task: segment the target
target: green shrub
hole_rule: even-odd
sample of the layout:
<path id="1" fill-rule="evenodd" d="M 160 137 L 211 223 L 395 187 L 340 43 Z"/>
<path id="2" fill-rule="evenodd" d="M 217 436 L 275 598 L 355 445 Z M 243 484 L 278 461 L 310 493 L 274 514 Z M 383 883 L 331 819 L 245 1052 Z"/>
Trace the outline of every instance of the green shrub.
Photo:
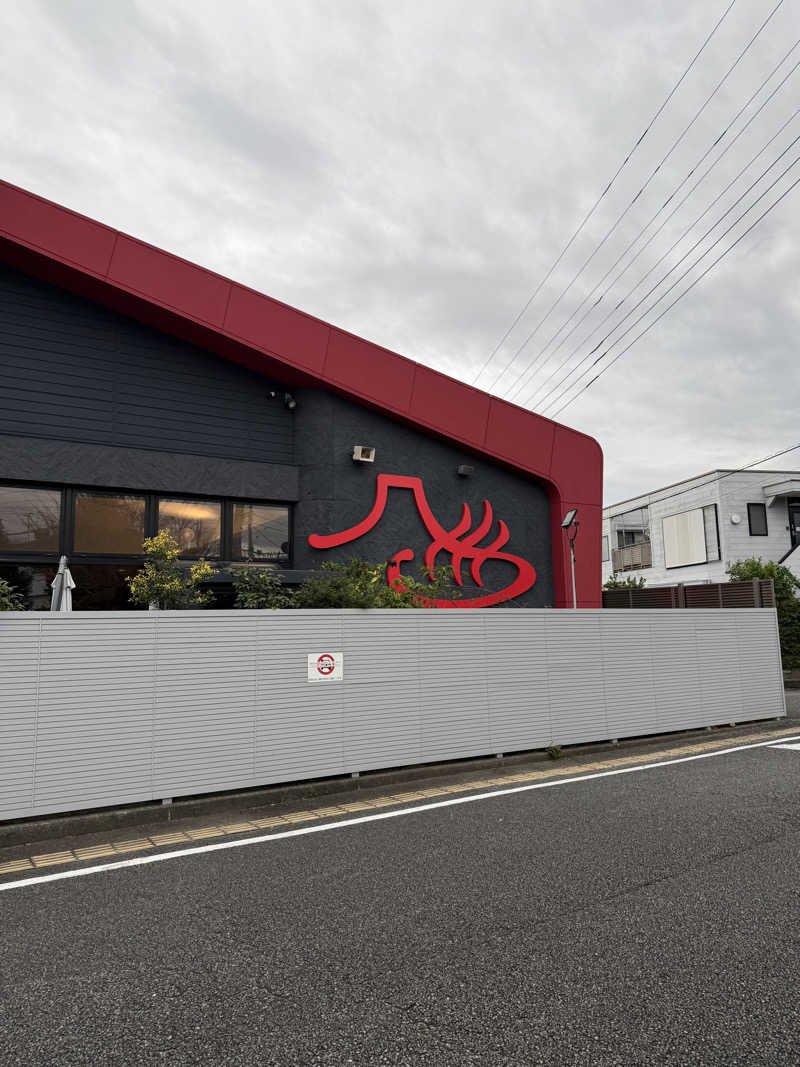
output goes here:
<path id="1" fill-rule="evenodd" d="M 125 579 L 130 586 L 130 602 L 146 607 L 153 603 L 162 609 L 177 608 L 184 609 L 202 607 L 214 599 L 211 591 L 202 589 L 200 584 L 218 573 L 203 559 L 192 565 L 187 572 L 178 564 L 179 548 L 177 541 L 166 531 L 160 531 L 155 537 L 146 539 L 143 543 L 143 549 L 147 559 L 141 571 Z"/>
<path id="2" fill-rule="evenodd" d="M 603 587 L 604 590 L 629 589 L 640 589 L 645 587 L 647 580 L 643 577 L 639 577 L 631 575 L 626 578 L 619 578 L 615 572 L 606 582 Z"/>
<path id="3" fill-rule="evenodd" d="M 294 601 L 294 592 L 285 587 L 279 574 L 270 568 L 241 567 L 233 569 L 233 582 L 236 595 L 234 605 L 238 609 L 280 609 L 293 607 Z"/>
<path id="4" fill-rule="evenodd" d="M 800 582 L 788 568 L 771 561 L 765 562 L 760 558 L 751 557 L 734 563 L 727 569 L 731 581 L 751 581 L 755 579 L 773 579 L 783 665 L 784 669 L 800 669 L 800 601 L 796 593 L 800 586 Z"/>
<path id="5" fill-rule="evenodd" d="M 0 576 L 0 611 L 19 611 L 24 610 L 24 600 L 22 596 L 15 587 Z"/>

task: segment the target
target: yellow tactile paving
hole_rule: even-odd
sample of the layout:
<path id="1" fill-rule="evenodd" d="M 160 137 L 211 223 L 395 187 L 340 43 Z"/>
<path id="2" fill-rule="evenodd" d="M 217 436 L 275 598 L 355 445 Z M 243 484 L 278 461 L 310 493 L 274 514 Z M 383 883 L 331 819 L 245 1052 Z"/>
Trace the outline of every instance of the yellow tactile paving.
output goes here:
<path id="1" fill-rule="evenodd" d="M 160 846 L 183 843 L 190 839 L 184 832 L 172 832 L 163 834 L 151 835 L 150 840 L 155 846 Z"/>
<path id="2" fill-rule="evenodd" d="M 218 828 L 225 834 L 233 834 L 250 831 L 256 828 L 254 823 L 250 822 L 239 822 L 241 823 L 221 824 Z"/>
<path id="3" fill-rule="evenodd" d="M 1 864 L 0 865 L 0 874 L 12 873 L 14 872 L 33 869 L 33 863 L 28 859 L 20 859 Z"/>
<path id="4" fill-rule="evenodd" d="M 34 867 L 40 867 L 49 866 L 72 862 L 76 858 L 72 850 L 60 852 L 36 855 L 31 857 Z"/>
<path id="5" fill-rule="evenodd" d="M 114 851 L 117 853 L 127 853 L 152 848 L 153 844 L 149 838 L 139 838 L 116 842 L 113 842 Z"/>
<path id="6" fill-rule="evenodd" d="M 778 740 L 783 737 L 800 733 L 799 728 L 784 728 L 770 733 L 769 738 L 762 733 L 704 741 L 651 752 L 628 755 L 565 767 L 556 765 L 540 769 L 399 793 L 347 803 L 263 818 L 169 832 L 89 846 L 72 850 L 40 854 L 9 861 L 0 865 L 0 875 L 127 853 L 247 832 L 258 829 L 268 829 L 384 807 L 413 803 L 433 797 L 513 785 L 517 783 L 585 775 L 600 771 L 673 759 L 729 747 L 734 748 L 752 742 Z"/>
<path id="7" fill-rule="evenodd" d="M 108 844 L 106 845 L 90 846 L 73 850 L 77 859 L 89 859 L 114 855 L 116 851 L 112 845 Z"/>

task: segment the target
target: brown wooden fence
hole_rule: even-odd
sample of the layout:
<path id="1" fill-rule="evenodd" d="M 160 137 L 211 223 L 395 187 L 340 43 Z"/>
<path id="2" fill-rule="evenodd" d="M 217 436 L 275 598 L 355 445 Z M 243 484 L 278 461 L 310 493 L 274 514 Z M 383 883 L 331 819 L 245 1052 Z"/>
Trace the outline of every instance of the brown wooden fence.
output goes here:
<path id="1" fill-rule="evenodd" d="M 658 586 L 635 589 L 603 590 L 603 608 L 752 608 L 775 607 L 774 585 L 772 580 L 754 580 L 750 581 L 688 585 Z"/>

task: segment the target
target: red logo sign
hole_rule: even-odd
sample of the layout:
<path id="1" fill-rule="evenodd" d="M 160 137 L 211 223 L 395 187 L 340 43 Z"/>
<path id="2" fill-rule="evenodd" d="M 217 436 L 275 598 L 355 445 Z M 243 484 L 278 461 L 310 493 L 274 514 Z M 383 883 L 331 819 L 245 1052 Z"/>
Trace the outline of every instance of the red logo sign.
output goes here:
<path id="1" fill-rule="evenodd" d="M 321 675 L 326 676 L 330 675 L 335 670 L 335 662 L 333 657 L 329 654 L 321 654 L 317 660 L 317 670 Z"/>
<path id="2" fill-rule="evenodd" d="M 498 592 L 464 600 L 431 600 L 432 606 L 449 608 L 475 608 L 491 606 L 514 598 L 529 590 L 535 584 L 536 574 L 532 565 L 519 557 L 499 551 L 511 537 L 503 520 L 498 520 L 498 534 L 488 546 L 480 547 L 478 543 L 489 533 L 493 523 L 492 506 L 487 500 L 483 500 L 483 517 L 473 532 L 469 532 L 473 522 L 469 507 L 465 502 L 459 523 L 451 530 L 444 529 L 435 518 L 426 499 L 421 478 L 395 475 L 379 474 L 377 478 L 375 502 L 369 514 L 359 523 L 351 528 L 332 535 L 309 535 L 309 543 L 313 548 L 324 549 L 341 546 L 359 538 L 374 528 L 385 512 L 389 488 L 403 488 L 412 490 L 418 511 L 431 538 L 431 543 L 425 552 L 424 565 L 429 572 L 434 568 L 438 554 L 443 551 L 451 554 L 453 578 L 458 586 L 464 585 L 461 570 L 464 560 L 470 560 L 470 574 L 477 585 L 482 588 L 481 567 L 488 559 L 508 562 L 516 568 L 517 576 L 511 584 Z M 393 587 L 402 583 L 400 564 L 414 558 L 414 551 L 407 548 L 395 553 L 387 568 L 387 581 Z"/>

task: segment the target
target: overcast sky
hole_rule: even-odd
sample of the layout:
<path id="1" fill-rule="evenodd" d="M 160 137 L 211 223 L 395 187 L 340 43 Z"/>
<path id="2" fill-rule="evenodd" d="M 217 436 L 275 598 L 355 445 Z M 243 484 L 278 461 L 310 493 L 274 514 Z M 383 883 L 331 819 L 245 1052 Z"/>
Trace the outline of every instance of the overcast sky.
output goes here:
<path id="1" fill-rule="evenodd" d="M 240 0 L 31 0 L 0 5 L 4 89 L 0 133 L 7 179 L 226 275 L 462 380 L 472 381 L 721 16 L 729 0 L 577 0 L 389 2 Z M 535 363 L 517 400 L 541 410 L 541 399 L 787 148 L 785 156 L 609 340 L 614 341 L 800 154 L 799 71 L 789 79 L 578 329 L 555 348 L 800 58 L 799 46 L 603 284 L 600 280 L 800 36 L 800 6 L 785 0 L 741 62 L 556 308 L 542 320 L 778 1 L 737 0 L 702 55 L 478 383 L 500 395 L 514 394 L 519 373 Z M 597 437 L 606 453 L 606 504 L 720 466 L 737 466 L 800 441 L 798 340 L 800 323 L 799 187 L 558 419 Z M 611 359 L 800 176 L 798 163 L 665 300 L 610 352 Z M 591 331 L 686 230 L 689 234 L 602 328 Z M 786 122 L 785 129 L 693 229 L 695 219 Z M 773 466 L 800 470 L 800 449 Z M 531 342 L 506 366 L 532 331 Z"/>

